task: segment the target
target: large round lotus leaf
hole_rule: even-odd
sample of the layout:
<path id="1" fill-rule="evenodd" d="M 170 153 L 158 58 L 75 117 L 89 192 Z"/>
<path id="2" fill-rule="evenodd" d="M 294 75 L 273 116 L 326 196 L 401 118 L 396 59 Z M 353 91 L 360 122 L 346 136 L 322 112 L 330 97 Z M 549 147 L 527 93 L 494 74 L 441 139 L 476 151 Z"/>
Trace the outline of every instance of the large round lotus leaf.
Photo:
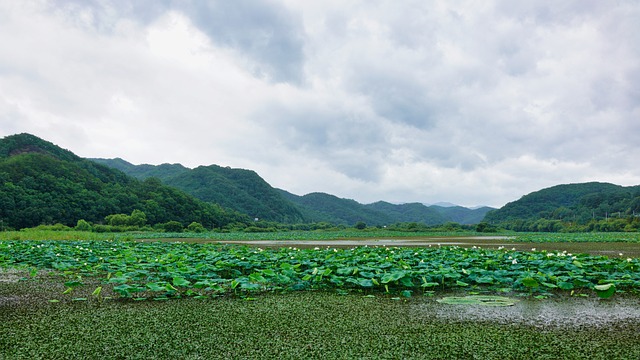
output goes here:
<path id="1" fill-rule="evenodd" d="M 609 284 L 596 285 L 594 288 L 598 296 L 603 299 L 607 299 L 613 296 L 616 291 L 615 285 L 613 283 L 609 283 Z"/>
<path id="2" fill-rule="evenodd" d="M 436 300 L 439 302 L 444 304 L 461 305 L 471 305 L 494 306 L 498 307 L 501 306 L 511 306 L 515 304 L 519 300 L 512 299 L 505 297 L 497 296 L 475 295 L 470 296 L 460 297 L 447 297 Z"/>

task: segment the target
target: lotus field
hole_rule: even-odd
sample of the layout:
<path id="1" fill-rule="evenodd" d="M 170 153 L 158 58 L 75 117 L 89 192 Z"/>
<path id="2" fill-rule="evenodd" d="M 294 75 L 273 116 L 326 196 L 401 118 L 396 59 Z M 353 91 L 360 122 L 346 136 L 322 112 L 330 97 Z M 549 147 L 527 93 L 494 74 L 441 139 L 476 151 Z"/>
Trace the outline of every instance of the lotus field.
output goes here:
<path id="1" fill-rule="evenodd" d="M 515 293 L 543 298 L 558 293 L 587 296 L 591 294 L 606 298 L 617 292 L 638 293 L 640 289 L 640 258 L 613 258 L 563 252 L 537 251 L 520 252 L 507 249 L 493 249 L 446 247 L 409 248 L 391 247 L 357 247 L 349 249 L 323 248 L 299 248 L 262 249 L 254 247 L 211 244 L 119 241 L 46 241 L 0 240 L 0 267 L 29 269 L 32 276 L 43 270 L 55 270 L 66 289 L 55 302 L 65 297 L 80 301 L 92 299 L 104 300 L 107 293 L 116 297 L 140 300 L 162 300 L 184 297 L 204 298 L 231 295 L 250 297 L 258 293 L 306 290 L 327 290 L 342 293 L 388 294 L 392 297 L 408 297 L 444 291 L 463 290 L 468 293 Z"/>

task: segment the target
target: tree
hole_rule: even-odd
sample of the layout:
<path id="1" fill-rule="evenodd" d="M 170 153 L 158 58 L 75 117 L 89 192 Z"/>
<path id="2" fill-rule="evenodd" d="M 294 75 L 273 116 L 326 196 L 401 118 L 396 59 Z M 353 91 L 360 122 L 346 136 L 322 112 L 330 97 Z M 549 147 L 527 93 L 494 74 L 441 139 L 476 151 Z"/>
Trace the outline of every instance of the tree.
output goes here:
<path id="1" fill-rule="evenodd" d="M 485 233 L 490 232 L 496 232 L 497 230 L 495 227 L 485 222 L 480 222 L 482 223 L 477 224 L 476 229 L 477 232 L 481 232 Z"/>
<path id="2" fill-rule="evenodd" d="M 145 225 L 147 221 L 146 214 L 140 210 L 136 209 L 135 208 L 129 218 L 128 225 L 141 227 Z"/>
<path id="3" fill-rule="evenodd" d="M 129 220 L 129 216 L 125 214 L 113 214 L 105 217 L 105 221 L 106 221 L 108 225 L 115 226 L 124 226 L 128 225 Z"/>

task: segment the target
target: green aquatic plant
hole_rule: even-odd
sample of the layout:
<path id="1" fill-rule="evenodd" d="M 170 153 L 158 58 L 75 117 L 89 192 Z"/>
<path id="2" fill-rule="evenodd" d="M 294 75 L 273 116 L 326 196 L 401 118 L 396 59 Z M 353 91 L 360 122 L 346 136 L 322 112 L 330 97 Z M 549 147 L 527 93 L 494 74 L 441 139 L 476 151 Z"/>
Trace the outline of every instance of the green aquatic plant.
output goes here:
<path id="1" fill-rule="evenodd" d="M 592 291 L 597 286 L 616 283 L 614 290 L 640 292 L 640 260 L 635 258 L 622 259 L 561 252 L 519 252 L 514 250 L 447 247 L 415 248 L 380 247 L 358 247 L 347 249 L 326 248 L 302 249 L 293 248 L 265 249 L 244 246 L 155 242 L 107 241 L 0 241 L 0 267 L 28 268 L 37 277 L 37 270 L 52 270 L 61 275 L 67 294 L 91 280 L 101 282 L 103 287 L 123 298 L 144 298 L 213 297 L 225 294 L 245 295 L 258 292 L 317 290 L 363 291 L 369 293 L 386 293 L 405 297 L 445 290 L 476 291 L 480 289 L 504 293 L 513 291 L 541 295 L 556 291 Z M 600 292 L 606 297 L 610 288 Z"/>
<path id="2" fill-rule="evenodd" d="M 607 299 L 612 297 L 615 293 L 616 289 L 615 284 L 611 283 L 607 283 L 609 284 L 603 284 L 594 286 L 594 290 L 595 290 L 598 297 L 603 299 Z"/>

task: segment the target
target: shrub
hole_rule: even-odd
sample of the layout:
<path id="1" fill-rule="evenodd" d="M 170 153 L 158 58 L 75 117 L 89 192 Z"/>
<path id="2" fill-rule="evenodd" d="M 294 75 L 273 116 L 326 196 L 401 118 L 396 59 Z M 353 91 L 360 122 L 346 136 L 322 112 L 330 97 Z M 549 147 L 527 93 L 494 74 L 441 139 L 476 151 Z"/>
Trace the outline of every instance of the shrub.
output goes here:
<path id="1" fill-rule="evenodd" d="M 497 232 L 497 228 L 496 227 L 485 222 L 480 222 L 482 223 L 477 224 L 476 229 L 477 232 L 489 233 L 493 233 Z"/>
<path id="2" fill-rule="evenodd" d="M 206 230 L 203 225 L 197 222 L 193 222 L 187 226 L 187 230 L 190 232 L 201 233 L 206 231 Z"/>
<path id="3" fill-rule="evenodd" d="M 50 231 L 67 231 L 72 229 L 70 227 L 60 223 L 57 223 L 53 225 L 40 225 L 34 228 L 37 230 Z M 21 230 L 25 230 L 27 229 L 23 229 Z"/>
<path id="4" fill-rule="evenodd" d="M 169 221 L 163 224 L 162 223 L 162 228 L 163 228 L 165 232 L 182 232 L 183 230 L 183 226 L 180 222 L 176 221 Z"/>
<path id="5" fill-rule="evenodd" d="M 360 221 L 356 223 L 354 227 L 357 229 L 362 230 L 366 228 L 367 226 L 366 222 Z"/>
<path id="6" fill-rule="evenodd" d="M 75 225 L 75 230 L 80 231 L 90 231 L 92 230 L 92 226 L 85 220 L 83 219 L 79 219 L 81 220 L 78 220 L 76 227 Z"/>

